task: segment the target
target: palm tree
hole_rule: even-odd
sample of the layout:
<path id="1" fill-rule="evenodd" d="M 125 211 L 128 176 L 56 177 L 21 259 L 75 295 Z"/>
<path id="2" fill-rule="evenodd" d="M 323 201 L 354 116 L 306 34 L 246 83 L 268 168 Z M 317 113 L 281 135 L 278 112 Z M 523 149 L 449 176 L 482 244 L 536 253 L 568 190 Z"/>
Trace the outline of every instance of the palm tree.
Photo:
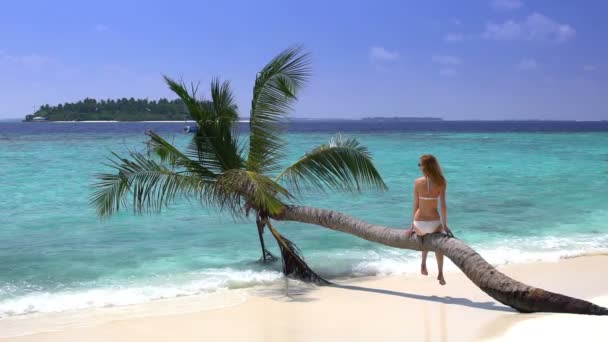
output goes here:
<path id="1" fill-rule="evenodd" d="M 325 145 L 321 145 L 285 169 L 280 170 L 285 158 L 286 141 L 280 136 L 285 124 L 285 116 L 296 99 L 298 91 L 309 77 L 309 56 L 299 48 L 290 48 L 279 54 L 258 73 L 254 85 L 250 116 L 250 133 L 248 146 L 239 142 L 236 131 L 238 119 L 237 109 L 229 82 L 211 81 L 211 102 L 197 99 L 197 86 L 188 87 L 165 76 L 165 81 L 184 103 L 199 127 L 184 153 L 153 132 L 149 132 L 148 154 L 132 152 L 127 160 L 115 154 L 111 164 L 118 170 L 117 174 L 100 174 L 93 200 L 100 216 L 110 215 L 124 206 L 127 196 L 132 196 L 134 209 L 139 212 L 158 211 L 178 196 L 194 198 L 206 205 L 215 206 L 236 216 L 254 213 L 264 262 L 276 259 L 266 248 L 263 235 L 266 226 L 279 245 L 284 274 L 322 284 L 329 283 L 319 276 L 305 263 L 296 245 L 280 233 L 269 221 L 270 215 L 277 215 L 284 211 L 286 202 L 292 200 L 302 188 L 328 186 L 335 189 L 357 191 L 370 187 L 385 190 L 386 186 L 373 164 L 369 152 L 354 139 L 346 139 L 339 135 Z M 280 182 L 290 183 L 294 187 L 290 193 Z"/>
<path id="2" fill-rule="evenodd" d="M 238 120 L 237 109 L 229 82 L 211 81 L 211 101 L 197 100 L 197 86 L 188 87 L 165 76 L 167 84 L 185 104 L 198 126 L 196 133 L 185 150 L 181 151 L 154 132 L 149 132 L 148 153 L 130 152 L 128 159 L 115 154 L 110 160 L 117 173 L 99 174 L 92 200 L 100 216 L 108 216 L 126 206 L 128 197 L 132 199 L 133 209 L 138 212 L 159 211 L 178 197 L 187 197 L 236 216 L 254 214 L 262 251 L 262 262 L 274 258 L 265 247 L 263 235 L 266 226 L 279 246 L 284 275 L 323 285 L 331 283 L 314 272 L 306 263 L 296 245 L 281 234 L 271 221 L 294 221 L 313 224 L 348 233 L 389 246 L 418 250 L 441 251 L 457 265 L 481 289 L 497 300 L 522 312 L 550 311 L 595 314 L 608 314 L 608 310 L 588 302 L 531 287 L 509 278 L 496 270 L 462 241 L 437 233 L 422 239 L 416 237 L 406 238 L 402 230 L 375 226 L 335 211 L 290 205 L 303 190 L 335 190 L 357 192 L 366 189 L 386 190 L 386 186 L 372 162 L 372 157 L 368 150 L 354 139 L 348 139 L 339 135 L 326 144 L 317 147 L 283 170 L 286 142 L 281 136 L 286 116 L 295 100 L 299 90 L 309 78 L 309 56 L 299 48 L 289 48 L 273 58 L 256 76 L 251 107 L 248 144 L 239 142 L 236 129 Z"/>

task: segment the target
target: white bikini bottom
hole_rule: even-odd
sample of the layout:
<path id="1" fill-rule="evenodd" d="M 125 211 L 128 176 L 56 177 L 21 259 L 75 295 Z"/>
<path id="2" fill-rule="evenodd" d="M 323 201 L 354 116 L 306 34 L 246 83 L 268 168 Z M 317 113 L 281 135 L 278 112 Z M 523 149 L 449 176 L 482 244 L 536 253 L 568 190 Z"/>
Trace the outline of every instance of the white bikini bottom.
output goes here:
<path id="1" fill-rule="evenodd" d="M 442 225 L 441 221 L 437 220 L 438 221 L 420 221 L 414 220 L 413 223 L 418 234 L 419 235 L 423 235 L 432 233 L 436 232 L 438 228 Z M 443 228 L 438 231 L 443 232 Z"/>

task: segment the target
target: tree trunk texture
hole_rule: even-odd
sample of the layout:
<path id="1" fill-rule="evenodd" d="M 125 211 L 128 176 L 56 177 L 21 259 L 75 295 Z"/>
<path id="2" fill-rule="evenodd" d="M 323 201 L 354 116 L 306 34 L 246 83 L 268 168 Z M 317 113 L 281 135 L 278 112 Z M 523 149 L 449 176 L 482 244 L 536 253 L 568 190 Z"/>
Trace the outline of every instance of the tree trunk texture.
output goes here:
<path id="1" fill-rule="evenodd" d="M 265 246 L 263 234 L 264 234 L 264 228 L 266 224 L 259 216 L 257 217 L 256 218 L 256 226 L 257 226 L 260 243 L 261 244 L 262 256 L 259 260 L 264 263 L 271 262 L 275 261 L 277 259 L 272 253 L 267 250 Z"/>
<path id="2" fill-rule="evenodd" d="M 460 240 L 440 233 L 430 234 L 420 238 L 414 234 L 410 238 L 406 238 L 404 230 L 374 225 L 336 211 L 303 206 L 286 206 L 285 211 L 280 215 L 272 216 L 274 220 L 293 221 L 312 224 L 351 234 L 370 241 L 393 247 L 405 249 L 435 251 L 441 252 L 456 264 L 473 283 L 494 299 L 521 312 L 527 313 L 536 312 L 546 312 L 569 313 L 599 315 L 608 315 L 608 309 L 583 300 L 547 291 L 524 284 L 513 279 L 498 271 L 471 248 Z"/>
<path id="3" fill-rule="evenodd" d="M 320 285 L 328 285 L 332 283 L 321 277 L 308 266 L 297 246 L 291 241 L 286 238 L 277 231 L 270 222 L 269 220 L 265 220 L 266 223 L 272 235 L 274 236 L 281 251 L 283 271 L 284 275 L 288 277 L 293 277 L 307 282 L 311 282 Z"/>

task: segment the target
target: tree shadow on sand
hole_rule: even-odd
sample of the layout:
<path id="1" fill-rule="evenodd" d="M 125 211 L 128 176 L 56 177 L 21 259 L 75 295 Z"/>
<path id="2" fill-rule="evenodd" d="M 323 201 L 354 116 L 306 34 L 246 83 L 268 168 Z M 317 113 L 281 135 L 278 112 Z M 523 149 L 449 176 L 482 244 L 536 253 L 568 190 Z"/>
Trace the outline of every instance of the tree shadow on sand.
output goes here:
<path id="1" fill-rule="evenodd" d="M 501 306 L 492 301 L 484 302 L 477 302 L 464 298 L 457 298 L 446 296 L 447 297 L 429 296 L 421 295 L 401 292 L 382 289 L 371 288 L 358 286 L 348 285 L 332 284 L 331 287 L 357 291 L 369 292 L 396 296 L 406 298 L 435 302 L 453 305 L 458 305 L 481 309 L 495 311 L 516 313 L 517 311 L 505 306 Z"/>
<path id="2" fill-rule="evenodd" d="M 318 299 L 310 296 L 310 294 L 318 288 L 311 284 L 304 283 L 300 281 L 293 281 L 285 280 L 284 286 L 268 287 L 255 289 L 252 293 L 258 296 L 269 298 L 276 301 L 289 302 L 308 302 L 315 301 Z"/>

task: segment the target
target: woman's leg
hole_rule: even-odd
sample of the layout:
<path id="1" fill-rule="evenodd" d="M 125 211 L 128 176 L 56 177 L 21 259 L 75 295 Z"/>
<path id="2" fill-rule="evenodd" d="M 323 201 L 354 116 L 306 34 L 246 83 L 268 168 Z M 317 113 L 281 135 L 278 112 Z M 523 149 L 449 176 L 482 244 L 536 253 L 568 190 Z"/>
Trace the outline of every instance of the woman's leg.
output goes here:
<path id="1" fill-rule="evenodd" d="M 441 285 L 445 285 L 446 283 L 443 273 L 443 265 L 444 257 L 443 253 L 439 252 L 435 252 L 438 268 L 438 275 L 437 279 Z M 440 224 L 438 228 L 434 231 L 437 232 L 441 232 L 445 233 L 444 228 L 443 230 L 443 225 Z"/>
<path id="2" fill-rule="evenodd" d="M 446 282 L 443 275 L 443 263 L 444 257 L 443 253 L 437 252 L 435 252 L 438 266 L 438 276 L 437 278 L 439 282 L 441 285 L 445 285 L 447 283 Z"/>
<path id="3" fill-rule="evenodd" d="M 428 275 L 427 266 L 426 268 L 426 263 L 428 252 L 429 251 L 422 251 L 421 271 L 421 273 L 424 275 Z"/>

